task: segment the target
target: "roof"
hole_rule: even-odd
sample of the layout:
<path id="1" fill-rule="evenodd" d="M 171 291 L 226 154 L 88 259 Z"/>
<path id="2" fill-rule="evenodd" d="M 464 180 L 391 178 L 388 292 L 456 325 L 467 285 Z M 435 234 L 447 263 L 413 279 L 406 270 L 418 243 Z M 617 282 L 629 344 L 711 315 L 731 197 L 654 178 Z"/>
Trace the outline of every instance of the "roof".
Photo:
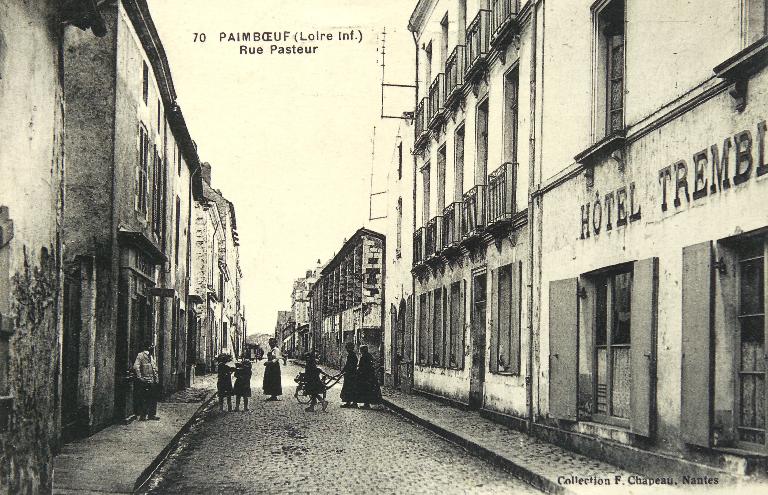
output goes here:
<path id="1" fill-rule="evenodd" d="M 408 26 L 410 32 L 417 33 L 421 30 L 429 12 L 429 8 L 434 4 L 434 0 L 418 0 L 418 1 L 409 19 Z"/>

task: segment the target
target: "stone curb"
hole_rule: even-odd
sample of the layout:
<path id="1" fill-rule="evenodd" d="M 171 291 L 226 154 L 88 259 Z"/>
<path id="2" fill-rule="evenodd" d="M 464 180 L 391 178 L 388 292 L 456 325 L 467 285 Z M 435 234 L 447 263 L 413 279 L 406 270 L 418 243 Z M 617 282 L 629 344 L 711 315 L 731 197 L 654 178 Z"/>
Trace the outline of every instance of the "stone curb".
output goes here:
<path id="1" fill-rule="evenodd" d="M 178 444 L 181 438 L 191 427 L 194 421 L 199 418 L 207 407 L 218 395 L 216 391 L 213 391 L 208 398 L 204 399 L 198 408 L 174 436 L 165 448 L 161 451 L 144 471 L 139 476 L 134 484 L 133 491 L 135 493 L 141 489 L 149 480 L 152 475 L 163 463 L 171 452 Z"/>
<path id="2" fill-rule="evenodd" d="M 400 406 L 383 397 L 382 402 L 385 406 L 394 412 L 424 427 L 465 449 L 472 454 L 502 468 L 536 488 L 552 494 L 563 495 L 577 495 L 573 491 L 524 466 L 496 451 L 458 433 L 438 425 L 430 420 Z"/>

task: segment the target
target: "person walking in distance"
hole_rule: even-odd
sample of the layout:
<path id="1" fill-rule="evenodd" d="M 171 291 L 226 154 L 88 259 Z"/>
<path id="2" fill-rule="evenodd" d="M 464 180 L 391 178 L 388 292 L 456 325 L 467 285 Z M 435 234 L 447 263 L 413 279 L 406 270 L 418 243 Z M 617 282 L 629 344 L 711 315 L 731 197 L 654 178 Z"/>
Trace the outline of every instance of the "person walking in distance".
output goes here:
<path id="1" fill-rule="evenodd" d="M 356 376 L 358 361 L 357 355 L 354 351 L 354 345 L 352 342 L 348 342 L 345 347 L 347 351 L 347 357 L 344 368 L 341 370 L 344 377 L 343 385 L 341 391 L 340 398 L 345 403 L 339 407 L 344 408 L 358 408 L 356 397 Z"/>
<path id="2" fill-rule="evenodd" d="M 231 397 L 233 393 L 232 378 L 232 374 L 234 370 L 229 364 L 231 356 L 227 354 L 222 354 L 217 358 L 218 362 L 217 377 L 217 388 L 219 399 L 220 412 L 224 410 L 224 399 L 226 398 L 228 407 L 228 411 L 232 411 Z"/>
<path id="3" fill-rule="evenodd" d="M 155 345 L 150 343 L 145 343 L 142 351 L 138 353 L 133 366 L 136 378 L 136 386 L 135 390 L 136 408 L 140 421 L 148 420 L 157 420 L 161 419 L 156 415 L 157 408 L 158 382 L 158 371 L 154 355 Z"/>

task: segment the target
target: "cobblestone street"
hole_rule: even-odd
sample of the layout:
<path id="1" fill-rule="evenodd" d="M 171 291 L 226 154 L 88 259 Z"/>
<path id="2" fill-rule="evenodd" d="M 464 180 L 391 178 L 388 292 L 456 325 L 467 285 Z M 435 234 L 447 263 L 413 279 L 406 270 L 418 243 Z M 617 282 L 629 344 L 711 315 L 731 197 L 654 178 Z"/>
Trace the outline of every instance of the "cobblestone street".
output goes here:
<path id="1" fill-rule="evenodd" d="M 252 381 L 253 398 L 250 412 L 219 412 L 215 403 L 195 425 L 145 487 L 150 493 L 366 493 L 539 493 L 533 488 L 504 471 L 474 457 L 460 448 L 386 410 L 361 410 L 339 409 L 339 384 L 329 391 L 330 405 L 327 412 L 306 413 L 293 397 L 294 377 L 301 369 L 290 364 L 282 369 L 283 395 L 281 402 L 265 402 L 260 390 L 263 367 L 260 362 Z"/>

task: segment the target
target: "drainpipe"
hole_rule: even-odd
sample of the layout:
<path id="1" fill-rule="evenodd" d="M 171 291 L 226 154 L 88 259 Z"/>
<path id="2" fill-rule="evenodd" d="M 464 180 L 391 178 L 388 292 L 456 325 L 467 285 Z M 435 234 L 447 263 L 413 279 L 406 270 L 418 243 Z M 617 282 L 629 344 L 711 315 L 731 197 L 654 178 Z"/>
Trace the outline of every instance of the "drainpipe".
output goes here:
<path id="1" fill-rule="evenodd" d="M 191 238 L 193 234 L 192 227 L 192 218 L 194 210 L 193 205 L 193 187 L 195 176 L 201 172 L 201 166 L 198 159 L 197 166 L 190 175 L 188 190 L 188 214 L 187 237 L 187 249 L 186 256 L 187 260 L 186 273 L 185 303 L 186 313 L 187 343 L 189 343 L 189 335 L 190 331 L 194 331 L 193 343 L 194 345 L 192 362 L 187 364 L 190 368 L 188 374 L 188 379 L 191 377 L 193 368 L 195 369 L 198 356 L 198 351 L 200 344 L 198 337 L 197 318 L 195 318 L 194 330 L 189 328 L 190 314 L 193 311 L 191 307 L 189 298 L 191 285 L 192 245 Z M 189 360 L 189 349 L 187 349 L 187 354 L 186 359 Z"/>
<path id="2" fill-rule="evenodd" d="M 414 144 L 416 138 L 415 131 L 416 133 L 415 121 L 416 115 L 415 111 L 418 107 L 419 91 L 419 52 L 418 41 L 416 32 L 412 30 L 411 33 L 414 41 L 415 57 L 415 75 L 414 80 L 415 84 L 414 101 Z M 416 191 L 417 171 L 417 155 L 412 153 L 413 161 L 412 184 L 412 220 L 411 241 L 413 242 L 414 235 L 416 228 L 416 207 L 417 195 Z M 411 368 L 410 377 L 410 381 L 407 386 L 408 392 L 410 392 L 413 386 L 414 374 L 414 368 L 413 364 L 414 360 L 415 344 L 415 331 L 412 331 L 410 338 L 410 363 Z M 410 315 L 412 326 L 415 327 L 415 316 L 416 300 L 415 296 L 416 288 L 416 283 L 415 278 L 412 274 L 411 280 L 412 284 L 411 293 L 413 300 Z M 413 254 L 413 245 L 411 251 Z"/>
<path id="3" fill-rule="evenodd" d="M 537 2 L 532 2 L 531 25 L 530 89 L 530 119 L 529 142 L 529 183 L 528 206 L 529 252 L 528 260 L 529 272 L 528 323 L 528 356 L 525 382 L 526 386 L 527 417 L 527 428 L 530 435 L 533 431 L 534 412 L 533 399 L 533 390 L 534 368 L 533 364 L 534 352 L 534 325 L 533 321 L 534 301 L 534 266 L 535 258 L 534 243 L 535 239 L 534 232 L 534 201 L 533 196 L 530 192 L 535 180 L 536 151 L 536 82 L 537 24 Z"/>

